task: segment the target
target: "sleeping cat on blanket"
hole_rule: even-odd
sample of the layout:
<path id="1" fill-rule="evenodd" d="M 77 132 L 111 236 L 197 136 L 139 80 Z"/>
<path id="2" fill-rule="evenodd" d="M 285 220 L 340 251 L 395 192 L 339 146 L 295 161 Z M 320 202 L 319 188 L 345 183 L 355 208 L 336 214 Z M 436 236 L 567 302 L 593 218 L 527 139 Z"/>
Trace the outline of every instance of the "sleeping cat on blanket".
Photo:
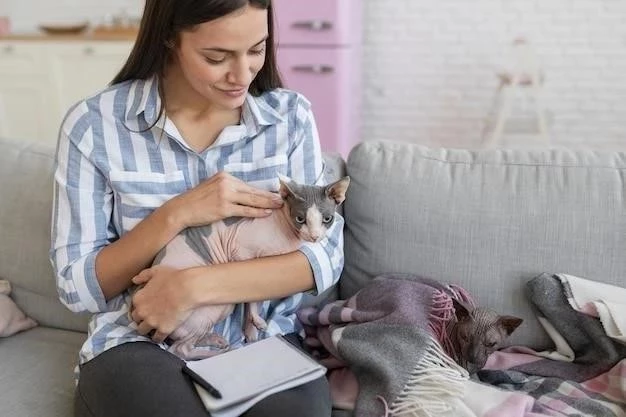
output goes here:
<path id="1" fill-rule="evenodd" d="M 473 308 L 453 298 L 453 304 L 455 311 L 455 317 L 448 324 L 446 330 L 448 341 L 444 345 L 446 352 L 460 365 L 471 373 L 478 371 L 484 367 L 489 355 L 500 348 L 503 343 L 522 322 L 522 319 L 512 316 L 503 316 L 490 309 L 479 307 Z"/>
<path id="2" fill-rule="evenodd" d="M 297 183 L 279 174 L 279 192 L 285 203 L 281 209 L 274 210 L 270 216 L 261 218 L 228 219 L 205 226 L 188 228 L 172 240 L 157 255 L 152 265 L 164 264 L 179 269 L 210 264 L 216 264 L 287 253 L 297 250 L 303 241 L 316 242 L 322 239 L 333 222 L 337 206 L 344 201 L 350 178 L 346 177 L 326 186 L 305 185 Z M 228 317 L 234 310 L 234 304 L 205 306 L 197 309 L 167 338 L 171 344 L 169 351 L 184 359 L 200 359 L 220 353 L 228 348 L 228 342 L 220 335 L 213 332 L 214 325 Z M 247 341 L 256 341 L 259 331 L 266 329 L 266 323 L 259 314 L 260 302 L 245 303 L 244 335 Z"/>

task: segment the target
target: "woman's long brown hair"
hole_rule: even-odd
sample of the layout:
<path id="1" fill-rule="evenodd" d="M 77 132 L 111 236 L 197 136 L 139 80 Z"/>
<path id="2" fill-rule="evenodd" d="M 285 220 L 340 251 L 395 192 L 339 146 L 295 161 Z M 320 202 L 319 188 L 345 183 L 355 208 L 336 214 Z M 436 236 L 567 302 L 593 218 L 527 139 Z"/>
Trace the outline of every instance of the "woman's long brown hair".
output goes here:
<path id="1" fill-rule="evenodd" d="M 268 10 L 268 38 L 266 42 L 266 52 L 264 65 L 255 78 L 249 88 L 251 94 L 257 96 L 272 89 L 282 87 L 282 81 L 277 67 L 274 37 L 274 21 L 271 0 L 146 0 L 145 6 L 136 42 L 126 62 L 118 74 L 112 80 L 111 85 L 134 79 L 147 79 L 156 75 L 160 83 L 163 77 L 172 50 L 171 45 L 176 44 L 181 31 L 193 29 L 196 25 L 220 18 L 248 5 Z M 157 121 L 162 115 L 165 108 L 162 104 Z"/>

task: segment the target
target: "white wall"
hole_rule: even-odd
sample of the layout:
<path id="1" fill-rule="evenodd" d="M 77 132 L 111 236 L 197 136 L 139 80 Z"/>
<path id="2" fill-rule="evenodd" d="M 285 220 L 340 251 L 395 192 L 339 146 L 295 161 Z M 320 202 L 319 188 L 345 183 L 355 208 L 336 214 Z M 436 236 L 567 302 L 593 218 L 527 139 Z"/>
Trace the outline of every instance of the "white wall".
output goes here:
<path id="1" fill-rule="evenodd" d="M 497 84 L 495 72 L 513 39 L 521 34 L 534 42 L 545 71 L 545 100 L 552 116 L 551 131 L 556 142 L 569 145 L 590 144 L 597 146 L 626 142 L 626 0 L 363 0 L 365 9 L 364 66 L 364 124 L 363 135 L 365 139 L 389 139 L 466 146 L 478 143 Z M 14 19 L 14 26 L 19 29 L 35 27 L 38 21 L 67 17 L 68 13 L 77 18 L 88 18 L 95 22 L 107 13 L 117 13 L 123 6 L 138 14 L 144 2 L 140 0 L 0 0 L 0 15 L 8 12 Z"/>
<path id="2" fill-rule="evenodd" d="M 553 117 L 552 132 L 556 142 L 571 145 L 583 143 L 598 146 L 621 143 L 626 146 L 626 0 L 366 0 L 365 83 L 364 134 L 369 139 L 393 139 L 450 144 L 468 144 L 477 142 L 497 84 L 494 72 L 511 41 L 520 34 L 534 41 L 546 73 L 545 98 Z"/>

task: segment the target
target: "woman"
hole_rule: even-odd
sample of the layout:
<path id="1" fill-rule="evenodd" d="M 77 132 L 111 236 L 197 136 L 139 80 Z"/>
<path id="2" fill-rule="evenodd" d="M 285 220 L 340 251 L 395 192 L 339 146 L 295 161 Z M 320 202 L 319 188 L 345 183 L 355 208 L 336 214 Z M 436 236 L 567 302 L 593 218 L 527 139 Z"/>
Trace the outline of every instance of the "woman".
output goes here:
<path id="1" fill-rule="evenodd" d="M 181 373 L 182 362 L 165 350 L 164 340 L 197 306 L 264 300 L 262 314 L 268 323 L 267 335 L 296 332 L 295 313 L 306 291 L 321 292 L 336 282 L 343 266 L 341 220 L 335 223 L 322 243 L 304 244 L 298 251 L 284 255 L 234 263 L 181 270 L 150 266 L 155 254 L 185 227 L 208 224 L 233 216 L 261 217 L 282 205 L 276 196 L 278 172 L 304 183 L 322 183 L 323 163 L 314 120 L 308 101 L 296 93 L 282 89 L 274 54 L 272 10 L 269 0 L 147 0 L 136 46 L 109 88 L 70 109 L 61 127 L 57 155 L 51 258 L 55 269 L 60 300 L 73 311 L 95 313 L 89 325 L 89 336 L 80 353 L 80 375 L 76 393 L 75 416 L 207 416 L 190 382 Z M 245 416 L 330 416 L 330 404 L 327 381 L 323 378 L 297 388 L 268 397 L 248 411 Z M 239 304 L 232 316 L 215 327 L 235 347 L 242 345 L 242 309 Z M 146 284 L 131 298 L 128 291 L 132 284 Z M 128 306 L 133 304 L 132 321 L 128 318 Z"/>

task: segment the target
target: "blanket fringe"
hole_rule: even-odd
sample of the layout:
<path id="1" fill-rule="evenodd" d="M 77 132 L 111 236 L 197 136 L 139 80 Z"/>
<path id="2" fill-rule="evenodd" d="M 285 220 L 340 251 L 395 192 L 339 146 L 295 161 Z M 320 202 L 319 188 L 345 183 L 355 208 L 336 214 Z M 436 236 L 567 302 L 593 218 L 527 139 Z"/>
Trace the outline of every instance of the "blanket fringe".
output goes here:
<path id="1" fill-rule="evenodd" d="M 418 417 L 440 417 L 454 409 L 449 400 L 453 397 L 462 397 L 464 393 L 464 381 L 469 378 L 468 372 L 453 361 L 443 350 L 437 341 L 431 337 L 428 349 L 422 359 L 413 370 L 407 383 L 398 397 L 394 400 L 389 409 L 389 417 L 413 416 Z"/>

